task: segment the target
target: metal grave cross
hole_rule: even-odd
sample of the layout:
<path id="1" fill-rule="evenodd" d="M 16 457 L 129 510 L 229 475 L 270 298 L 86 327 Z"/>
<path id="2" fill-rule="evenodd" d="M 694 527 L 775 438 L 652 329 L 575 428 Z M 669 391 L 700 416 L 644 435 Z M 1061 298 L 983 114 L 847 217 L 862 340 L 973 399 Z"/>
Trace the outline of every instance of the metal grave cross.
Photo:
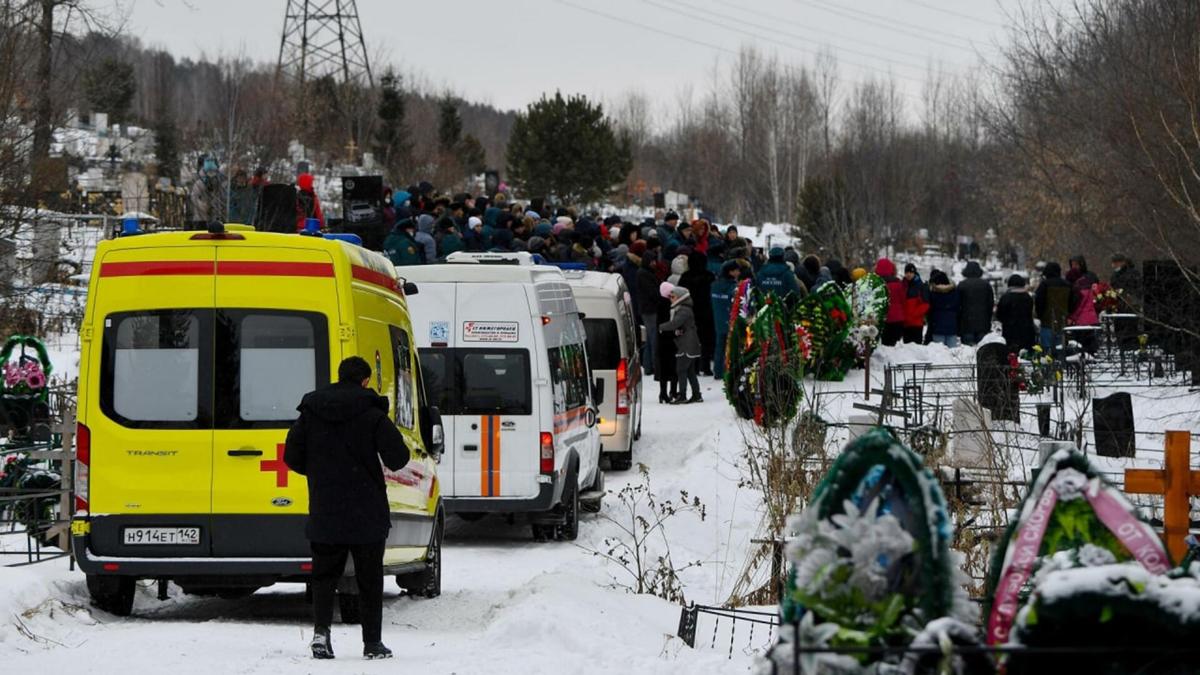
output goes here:
<path id="1" fill-rule="evenodd" d="M 1200 471 L 1190 470 L 1190 431 L 1166 431 L 1164 470 L 1140 469 L 1126 469 L 1125 474 L 1125 492 L 1133 494 L 1156 494 L 1164 496 L 1164 538 L 1174 561 L 1181 561 L 1187 552 L 1186 540 L 1190 525 L 1190 496 L 1200 496 Z"/>

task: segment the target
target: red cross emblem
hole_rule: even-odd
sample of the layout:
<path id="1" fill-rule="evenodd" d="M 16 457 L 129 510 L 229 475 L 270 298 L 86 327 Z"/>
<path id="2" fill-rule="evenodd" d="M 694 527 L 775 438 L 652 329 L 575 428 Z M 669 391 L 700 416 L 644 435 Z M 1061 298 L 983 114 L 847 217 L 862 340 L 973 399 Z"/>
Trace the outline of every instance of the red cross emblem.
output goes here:
<path id="1" fill-rule="evenodd" d="M 288 479 L 289 469 L 284 460 L 285 444 L 281 443 L 277 445 L 277 454 L 275 460 L 264 460 L 260 461 L 260 472 L 276 472 L 276 487 L 288 487 Z"/>

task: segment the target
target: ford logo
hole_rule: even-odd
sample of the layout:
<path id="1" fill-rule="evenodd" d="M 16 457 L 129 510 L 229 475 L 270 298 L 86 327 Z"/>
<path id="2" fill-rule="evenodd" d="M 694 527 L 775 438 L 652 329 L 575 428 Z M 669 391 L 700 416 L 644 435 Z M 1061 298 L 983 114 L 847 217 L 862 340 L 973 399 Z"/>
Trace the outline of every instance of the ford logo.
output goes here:
<path id="1" fill-rule="evenodd" d="M 280 507 L 284 507 L 292 505 L 292 499 L 285 497 L 276 497 L 271 502 L 273 506 Z"/>

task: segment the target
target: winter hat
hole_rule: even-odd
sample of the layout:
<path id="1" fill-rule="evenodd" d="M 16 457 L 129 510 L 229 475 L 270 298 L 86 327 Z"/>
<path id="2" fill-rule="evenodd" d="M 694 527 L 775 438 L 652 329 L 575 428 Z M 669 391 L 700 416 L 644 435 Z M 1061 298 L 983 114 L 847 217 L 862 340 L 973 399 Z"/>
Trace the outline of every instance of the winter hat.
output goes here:
<path id="1" fill-rule="evenodd" d="M 553 227 L 547 222 L 540 222 L 534 226 L 533 231 L 535 235 L 544 238 L 551 236 L 553 232 Z"/>
<path id="2" fill-rule="evenodd" d="M 645 253 L 646 249 L 646 244 L 643 240 L 638 240 L 632 244 L 629 248 L 629 252 L 635 255 L 641 256 Z"/>
<path id="3" fill-rule="evenodd" d="M 677 213 L 673 211 L 669 211 L 664 218 L 664 223 L 675 221 L 679 221 L 680 217 Z"/>
<path id="4" fill-rule="evenodd" d="M 851 276 L 852 280 L 857 281 L 864 277 L 868 274 L 864 268 L 860 267 L 855 267 L 851 272 Z"/>
<path id="5" fill-rule="evenodd" d="M 421 214 L 417 219 L 418 231 L 428 233 L 432 232 L 435 220 L 433 216 L 429 214 Z"/>
<path id="6" fill-rule="evenodd" d="M 916 265 L 910 262 L 905 265 L 904 270 L 905 275 L 910 272 L 916 274 L 917 270 Z"/>
<path id="7" fill-rule="evenodd" d="M 301 173 L 297 179 L 297 185 L 300 189 L 309 191 L 313 190 L 314 179 L 311 173 Z"/>
<path id="8" fill-rule="evenodd" d="M 574 225 L 573 220 L 568 216 L 562 215 L 555 218 L 555 226 L 561 225 L 564 227 L 573 227 Z"/>
<path id="9" fill-rule="evenodd" d="M 468 219 L 468 229 L 474 229 L 474 227 L 482 225 L 482 219 L 473 216 Z"/>
<path id="10" fill-rule="evenodd" d="M 392 199 L 393 207 L 398 208 L 403 207 L 411 198 L 411 194 L 402 190 L 393 193 Z"/>
<path id="11" fill-rule="evenodd" d="M 1010 288 L 1022 288 L 1026 286 L 1026 280 L 1019 274 L 1012 274 L 1007 281 L 1007 286 Z"/>
<path id="12" fill-rule="evenodd" d="M 561 217 L 552 227 L 552 233 L 557 236 L 563 233 L 566 227 Z"/>
<path id="13" fill-rule="evenodd" d="M 674 285 L 665 281 L 660 284 L 659 289 L 660 296 L 666 299 L 669 299 L 675 287 Z"/>
<path id="14" fill-rule="evenodd" d="M 895 264 L 887 258 L 880 258 L 877 262 L 875 268 L 875 273 L 883 278 L 895 276 L 896 270 Z"/>
<path id="15" fill-rule="evenodd" d="M 934 270 L 930 277 L 931 284 L 944 286 L 952 284 L 946 272 L 939 270 Z"/>
<path id="16" fill-rule="evenodd" d="M 529 252 L 534 253 L 540 252 L 545 249 L 546 243 L 543 237 L 535 235 L 528 240 L 528 248 Z"/>
<path id="17" fill-rule="evenodd" d="M 770 248 L 768 259 L 774 262 L 783 261 L 785 255 L 785 251 L 782 247 L 777 246 Z"/>
<path id="18" fill-rule="evenodd" d="M 676 304 L 684 299 L 688 298 L 690 295 L 689 290 L 681 286 L 674 286 L 669 293 L 669 298 L 673 304 Z"/>
<path id="19" fill-rule="evenodd" d="M 524 215 L 537 221 L 542 218 L 541 214 L 535 211 L 531 210 L 527 210 Z"/>

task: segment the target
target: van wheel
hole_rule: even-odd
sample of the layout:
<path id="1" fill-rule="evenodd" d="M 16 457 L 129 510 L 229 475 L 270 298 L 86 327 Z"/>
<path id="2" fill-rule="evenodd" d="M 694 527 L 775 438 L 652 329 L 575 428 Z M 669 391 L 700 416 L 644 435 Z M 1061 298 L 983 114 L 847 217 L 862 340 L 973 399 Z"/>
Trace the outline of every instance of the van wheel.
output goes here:
<path id="1" fill-rule="evenodd" d="M 431 599 L 441 595 L 441 548 L 444 535 L 444 517 L 439 509 L 435 523 L 430 543 L 427 552 L 426 567 L 418 572 L 396 576 L 396 581 L 398 585 L 407 591 L 409 596 Z"/>
<path id="2" fill-rule="evenodd" d="M 361 612 L 359 598 L 357 594 L 338 592 L 337 596 L 342 624 L 359 624 L 361 621 Z"/>
<path id="3" fill-rule="evenodd" d="M 131 614 L 136 588 L 136 580 L 131 577 L 126 577 L 87 575 L 86 582 L 93 604 L 98 608 L 113 615 L 125 617 Z"/>
<path id="4" fill-rule="evenodd" d="M 562 505 L 564 522 L 557 527 L 556 538 L 563 541 L 576 541 L 579 531 L 579 514 L 580 504 L 578 483 L 571 474 L 568 484 L 565 486 L 561 504 Z"/>

